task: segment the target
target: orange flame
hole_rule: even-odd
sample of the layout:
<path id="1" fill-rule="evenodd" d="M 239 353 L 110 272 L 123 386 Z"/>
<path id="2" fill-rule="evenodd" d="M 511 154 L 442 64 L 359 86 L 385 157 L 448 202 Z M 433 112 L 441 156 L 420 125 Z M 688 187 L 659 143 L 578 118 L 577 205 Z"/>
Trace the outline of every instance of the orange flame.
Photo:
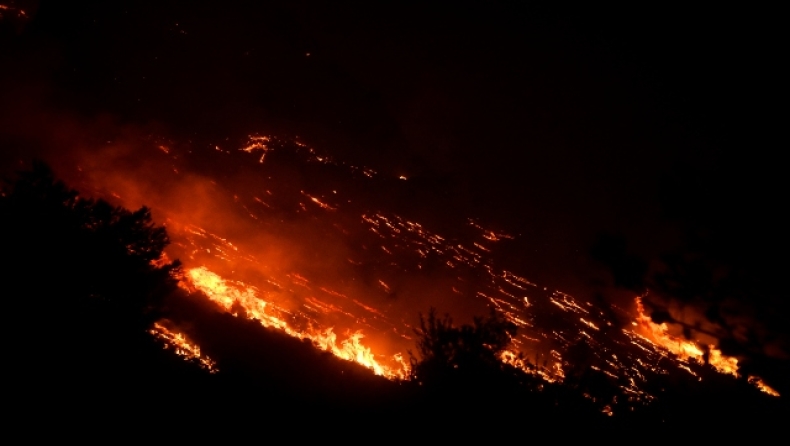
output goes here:
<path id="1" fill-rule="evenodd" d="M 331 327 L 323 330 L 313 329 L 298 330 L 291 327 L 290 324 L 266 308 L 274 306 L 261 298 L 257 289 L 239 282 L 232 283 L 203 267 L 190 269 L 185 276 L 192 287 L 205 293 L 209 298 L 227 311 L 233 311 L 240 306 L 247 314 L 235 316 L 245 316 L 258 320 L 263 326 L 278 329 L 293 337 L 310 340 L 317 347 L 342 359 L 352 361 L 372 370 L 376 374 L 391 379 L 404 379 L 408 374 L 408 366 L 400 354 L 394 355 L 392 359 L 399 366 L 389 367 L 381 364 L 375 357 L 370 348 L 362 344 L 363 334 L 360 330 L 350 334 L 345 340 L 339 341 L 337 335 Z"/>
<path id="2" fill-rule="evenodd" d="M 560 362 L 555 362 L 551 369 L 532 364 L 521 355 L 512 350 L 503 350 L 500 356 L 500 360 L 504 363 L 522 370 L 528 374 L 542 378 L 544 381 L 552 383 L 561 382 L 565 377 Z"/>
<path id="3" fill-rule="evenodd" d="M 186 336 L 181 333 L 171 330 L 158 322 L 148 331 L 157 338 L 163 341 L 166 349 L 173 348 L 176 354 L 187 359 L 197 360 L 201 366 L 211 373 L 216 373 L 218 370 L 214 361 L 210 358 L 202 354 L 200 347 L 196 344 L 188 340 Z"/>
<path id="4" fill-rule="evenodd" d="M 638 315 L 636 325 L 640 326 L 651 336 L 654 343 L 668 350 L 676 355 L 682 360 L 686 361 L 690 358 L 700 363 L 704 362 L 704 351 L 696 343 L 678 338 L 668 334 L 668 328 L 665 323 L 659 324 L 654 323 L 646 313 L 640 297 L 636 297 L 637 311 Z M 721 351 L 709 344 L 708 349 L 708 363 L 720 372 L 738 377 L 738 359 L 724 355 Z M 772 396 L 779 397 L 780 395 L 777 391 L 766 384 L 759 377 L 751 376 L 747 380 L 761 391 Z"/>
<path id="5" fill-rule="evenodd" d="M 649 336 L 654 343 L 664 348 L 674 354 L 680 359 L 684 361 L 691 359 L 699 363 L 705 363 L 705 351 L 698 345 L 695 342 L 678 338 L 669 334 L 666 323 L 658 324 L 654 323 L 650 317 L 646 313 L 640 297 L 636 297 L 637 313 L 636 322 Z M 720 372 L 732 375 L 738 377 L 738 361 L 736 358 L 727 356 L 710 344 L 708 347 L 708 363 Z"/>
<path id="6" fill-rule="evenodd" d="M 751 376 L 748 378 L 748 382 L 756 387 L 763 392 L 769 395 L 776 397 L 780 397 L 780 394 L 774 389 L 769 386 L 763 382 L 761 378 L 755 376 Z"/>

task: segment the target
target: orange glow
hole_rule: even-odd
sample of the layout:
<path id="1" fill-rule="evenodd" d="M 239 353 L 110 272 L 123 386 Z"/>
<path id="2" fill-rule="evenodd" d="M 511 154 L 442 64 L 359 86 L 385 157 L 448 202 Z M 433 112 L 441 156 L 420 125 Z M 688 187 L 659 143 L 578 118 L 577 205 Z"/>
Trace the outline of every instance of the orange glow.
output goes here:
<path id="1" fill-rule="evenodd" d="M 3 16 L 3 12 L 2 11 L 14 12 L 20 17 L 27 17 L 27 13 L 24 10 L 20 9 L 10 6 L 2 4 L 0 4 L 0 18 L 4 17 Z"/>
<path id="2" fill-rule="evenodd" d="M 776 397 L 780 397 L 780 394 L 774 389 L 769 386 L 763 382 L 761 378 L 753 376 L 748 377 L 748 382 L 757 387 L 758 389 L 767 394 Z"/>
<path id="3" fill-rule="evenodd" d="M 346 339 L 340 341 L 332 327 L 324 329 L 311 328 L 299 330 L 293 328 L 277 314 L 285 311 L 262 299 L 257 289 L 239 282 L 228 281 L 204 267 L 188 269 L 186 276 L 187 284 L 182 283 L 187 289 L 193 288 L 203 292 L 214 302 L 239 317 L 245 316 L 259 321 L 263 326 L 278 329 L 293 337 L 310 340 L 315 346 L 340 358 L 355 362 L 370 369 L 376 374 L 391 379 L 404 379 L 408 374 L 408 366 L 399 353 L 391 357 L 392 367 L 384 365 L 375 357 L 370 348 L 362 344 L 364 334 L 359 330 L 348 335 Z M 246 314 L 238 314 L 239 306 Z"/>
<path id="4" fill-rule="evenodd" d="M 268 145 L 271 142 L 271 138 L 268 136 L 250 136 L 247 145 L 240 150 L 248 153 L 252 153 L 256 150 L 262 151 L 262 154 L 259 160 L 259 163 L 263 163 L 266 155 L 270 149 Z"/>
<path id="5" fill-rule="evenodd" d="M 169 329 L 157 321 L 149 332 L 157 338 L 163 341 L 166 349 L 173 348 L 176 354 L 185 358 L 185 359 L 198 361 L 200 365 L 211 373 L 216 373 L 218 370 L 214 361 L 210 358 L 202 354 L 199 346 L 189 340 L 181 333 Z"/>
<path id="6" fill-rule="evenodd" d="M 580 321 L 589 327 L 597 331 L 601 329 L 598 326 L 591 322 L 584 319 L 585 318 L 580 318 Z"/>
<path id="7" fill-rule="evenodd" d="M 558 362 L 553 363 L 552 368 L 549 369 L 532 364 L 521 355 L 512 350 L 503 350 L 500 357 L 503 363 L 507 364 L 520 369 L 528 374 L 537 376 L 548 382 L 562 382 L 564 375 L 562 368 L 562 364 Z"/>
<path id="8" fill-rule="evenodd" d="M 337 208 L 331 206 L 323 202 L 317 198 L 309 195 L 303 192 L 301 193 L 308 198 L 314 203 L 318 205 L 320 207 L 327 210 L 331 210 L 333 211 L 337 209 Z"/>
<path id="9" fill-rule="evenodd" d="M 351 206 L 344 203 L 364 203 L 355 191 L 377 172 L 337 160 L 299 142 L 255 134 L 231 150 L 211 145 L 201 157 L 171 142 L 155 143 L 151 150 L 165 175 L 174 176 L 171 167 L 183 172 L 173 187 L 164 188 L 144 173 L 114 171 L 91 159 L 80 160 L 92 189 L 105 196 L 117 189 L 130 208 L 141 205 L 143 199 L 166 218 L 168 232 L 173 241 L 168 250 L 171 258 L 180 258 L 185 264 L 181 286 L 191 291 L 199 290 L 222 309 L 300 339 L 309 339 L 314 345 L 341 358 L 358 363 L 389 379 L 407 378 L 409 365 L 398 352 L 412 347 L 412 316 L 429 306 L 447 307 L 454 312 L 479 313 L 489 306 L 520 329 L 501 360 L 549 382 L 561 382 L 576 366 L 568 349 L 576 345 L 590 346 L 590 367 L 617 381 L 630 400 L 648 403 L 653 397 L 640 389 L 654 375 L 684 370 L 699 379 L 689 359 L 702 364 L 705 358 L 721 372 L 737 376 L 738 359 L 723 356 L 719 350 L 672 336 L 666 325 L 654 325 L 637 299 L 638 313 L 603 302 L 590 303 L 540 285 L 499 264 L 498 248 L 516 237 L 468 218 L 468 227 L 456 235 L 435 233 L 432 227 L 387 211 L 386 196 L 376 197 L 376 206 Z M 281 170 L 279 153 L 297 155 L 302 162 L 343 167 L 348 181 L 324 187 L 318 181 L 303 182 L 289 174 L 292 165 Z M 204 155 L 210 159 L 226 159 L 229 166 L 246 166 L 255 174 L 227 179 L 191 171 L 185 159 L 202 160 Z M 616 329 L 614 315 L 624 315 L 635 322 L 625 330 Z M 761 381 L 756 377 L 753 384 L 768 394 Z M 170 262 L 165 257 L 153 263 L 158 266 Z M 244 283 L 230 278 L 243 277 Z"/>
<path id="10" fill-rule="evenodd" d="M 668 327 L 665 323 L 659 324 L 654 323 L 646 313 L 640 297 L 636 297 L 637 313 L 636 321 L 638 326 L 642 328 L 653 342 L 674 354 L 680 359 L 684 361 L 691 359 L 699 363 L 704 363 L 704 359 L 705 353 L 702 347 L 691 341 L 678 338 L 668 333 Z M 708 349 L 708 363 L 720 372 L 732 375 L 738 377 L 738 359 L 723 355 L 720 350 L 709 344 Z"/>

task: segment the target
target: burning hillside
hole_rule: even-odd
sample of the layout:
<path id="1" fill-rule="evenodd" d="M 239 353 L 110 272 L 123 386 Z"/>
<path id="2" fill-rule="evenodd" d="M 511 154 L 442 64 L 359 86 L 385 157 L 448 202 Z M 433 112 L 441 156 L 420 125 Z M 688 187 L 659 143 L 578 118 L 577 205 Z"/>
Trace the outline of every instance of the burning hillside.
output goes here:
<path id="1" fill-rule="evenodd" d="M 515 350 L 502 358 L 550 381 L 562 381 L 587 366 L 609 377 L 636 404 L 646 404 L 655 396 L 646 391 L 652 376 L 683 374 L 697 381 L 707 363 L 723 374 L 737 375 L 737 359 L 724 356 L 713 347 L 671 336 L 666 327 L 651 322 L 637 297 L 632 308 L 624 308 L 602 301 L 592 302 L 541 286 L 522 272 L 500 267 L 497 248 L 518 236 L 489 228 L 473 217 L 457 222 L 452 235 L 442 235 L 397 208 L 409 180 L 390 178 L 369 168 L 344 163 L 298 142 L 256 135 L 238 147 L 180 150 L 163 143 L 155 143 L 145 156 L 145 164 L 129 167 L 123 151 L 108 150 L 103 156 L 82 159 L 75 175 L 95 192 L 133 205 L 146 198 L 166 224 L 173 241 L 168 256 L 183 260 L 186 272 L 181 285 L 191 291 L 199 291 L 225 311 L 311 342 L 318 348 L 358 363 L 385 377 L 404 378 L 409 374 L 405 355 L 413 346 L 417 314 L 433 306 L 467 317 L 492 308 L 519 328 L 512 342 Z M 750 379 L 766 393 L 777 394 L 754 377 Z"/>
<path id="2" fill-rule="evenodd" d="M 757 141 L 772 118 L 754 111 L 775 109 L 754 102 L 753 88 L 736 91 L 732 85 L 769 85 L 762 74 L 747 82 L 730 67 L 758 65 L 753 49 L 780 38 L 724 39 L 732 21 L 642 10 L 627 20 L 600 7 L 568 15 L 519 4 L 457 7 L 362 4 L 347 8 L 315 2 L 255 2 L 232 8 L 223 3 L 0 0 L 0 169 L 5 176 L 41 158 L 74 192 L 50 185 L 56 196 L 39 215 L 4 191 L 7 241 L 15 249 L 7 275 L 23 296 L 32 288 L 48 315 L 52 340 L 62 332 L 79 331 L 60 352 L 94 345 L 93 320 L 115 321 L 127 301 L 133 314 L 112 333 L 128 329 L 148 342 L 133 367 L 117 349 L 115 371 L 161 363 L 177 377 L 184 370 L 217 383 L 265 381 L 263 394 L 295 375 L 304 378 L 281 395 L 324 389 L 329 404 L 361 375 L 392 392 L 434 391 L 417 373 L 429 369 L 411 353 L 424 338 L 424 314 L 451 314 L 465 338 L 486 313 L 510 340 L 486 344 L 485 364 L 505 373 L 548 408 L 563 399 L 605 415 L 638 413 L 659 424 L 666 413 L 679 419 L 721 403 L 718 389 L 735 389 L 745 402 L 758 397 L 768 410 L 784 402 L 790 343 L 782 264 L 773 260 L 786 223 L 781 214 L 782 163 L 771 161 L 774 138 Z M 334 371 L 319 379 L 304 373 L 330 362 Z M 80 354 L 86 364 L 102 363 L 91 346 Z M 268 338 L 274 346 L 254 361 L 236 360 L 253 356 Z M 149 231 L 156 244 L 150 251 L 139 248 Z M 779 73 L 768 65 L 749 73 Z M 698 36 L 717 36 L 717 48 Z M 13 313 L 29 311 L 21 298 Z M 732 48 L 750 48 L 736 60 Z M 678 33 L 666 37 L 668 22 Z M 704 401 L 694 410 L 686 401 Z"/>

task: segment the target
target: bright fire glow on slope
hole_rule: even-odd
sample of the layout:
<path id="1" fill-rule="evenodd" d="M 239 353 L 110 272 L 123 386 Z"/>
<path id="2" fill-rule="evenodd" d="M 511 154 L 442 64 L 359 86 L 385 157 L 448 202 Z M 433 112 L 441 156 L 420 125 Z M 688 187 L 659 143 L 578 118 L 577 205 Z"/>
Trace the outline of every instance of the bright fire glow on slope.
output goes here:
<path id="1" fill-rule="evenodd" d="M 668 332 L 668 327 L 665 323 L 659 324 L 654 323 L 646 313 L 640 297 L 636 297 L 636 302 L 638 314 L 636 320 L 640 327 L 647 331 L 652 340 L 658 345 L 668 350 L 682 360 L 686 361 L 692 359 L 700 364 L 705 363 L 705 351 L 692 341 L 681 339 L 671 335 Z M 708 349 L 708 358 L 707 362 L 717 370 L 722 373 L 738 376 L 738 359 L 726 356 L 713 346 L 709 344 Z"/>
<path id="2" fill-rule="evenodd" d="M 370 348 L 362 344 L 363 333 L 359 331 L 352 333 L 344 340 L 338 342 L 338 337 L 331 327 L 323 330 L 317 329 L 296 330 L 279 316 L 286 310 L 277 308 L 260 298 L 255 288 L 239 283 L 232 283 L 203 267 L 187 270 L 187 279 L 194 288 L 204 293 L 214 302 L 235 315 L 258 320 L 263 326 L 279 329 L 291 336 L 312 341 L 315 346 L 340 358 L 355 362 L 370 369 L 378 375 L 392 379 L 405 378 L 408 373 L 408 367 L 401 355 L 395 355 L 392 359 L 400 367 L 389 367 L 381 364 L 375 357 Z M 241 311 L 247 313 L 242 316 Z"/>
<path id="3" fill-rule="evenodd" d="M 202 368 L 206 369 L 211 373 L 216 373 L 218 369 L 215 362 L 207 356 L 202 354 L 199 346 L 190 340 L 182 333 L 169 329 L 157 321 L 149 331 L 152 335 L 163 342 L 166 349 L 172 348 L 177 355 L 181 356 L 187 360 L 193 360 L 198 362 Z"/>
<path id="4" fill-rule="evenodd" d="M 422 224 L 419 213 L 400 215 L 394 212 L 399 195 L 391 191 L 405 183 L 362 166 L 350 165 L 296 141 L 253 135 L 239 149 L 226 151 L 211 143 L 205 153 L 156 140 L 151 148 L 151 164 L 161 163 L 160 175 L 153 180 L 147 171 L 132 175 L 120 169 L 112 170 L 90 159 L 81 161 L 92 167 L 78 170 L 89 187 L 101 195 L 131 202 L 133 208 L 145 203 L 163 214 L 172 243 L 169 248 L 170 257 L 184 260 L 188 272 L 184 285 L 202 291 L 224 310 L 306 340 L 342 358 L 357 362 L 386 377 L 406 377 L 408 368 L 399 353 L 414 345 L 413 330 L 416 315 L 434 305 L 441 311 L 479 313 L 490 307 L 519 328 L 503 360 L 553 382 L 574 379 L 588 369 L 607 376 L 635 404 L 649 402 L 652 377 L 680 371 L 700 378 L 707 350 L 694 343 L 675 338 L 643 313 L 601 301 L 591 301 L 540 286 L 521 274 L 518 264 L 505 264 L 498 247 L 518 237 L 476 219 L 444 222 L 454 230 L 450 234 L 433 232 L 434 224 Z M 736 376 L 738 361 L 708 348 L 708 361 L 720 372 Z M 226 176 L 228 168 L 240 169 L 245 175 Z M 622 327 L 622 321 L 634 321 L 635 327 Z M 341 339 L 327 326 L 347 335 Z M 191 163 L 205 165 L 196 173 Z M 362 330 L 369 336 L 362 344 Z"/>
<path id="5" fill-rule="evenodd" d="M 640 297 L 636 297 L 636 302 L 638 315 L 636 319 L 639 326 L 643 328 L 657 345 L 664 348 L 674 354 L 683 361 L 693 360 L 701 364 L 705 364 L 705 351 L 694 342 L 678 338 L 668 333 L 668 327 L 665 323 L 659 324 L 654 323 L 646 313 Z M 738 377 L 738 359 L 727 356 L 713 346 L 709 344 L 707 362 L 719 372 Z M 779 393 L 765 383 L 759 377 L 751 376 L 747 380 L 761 391 L 771 396 L 780 397 Z"/>
<path id="6" fill-rule="evenodd" d="M 776 390 L 772 388 L 762 381 L 759 377 L 752 376 L 748 378 L 748 382 L 750 383 L 766 394 L 776 397 L 780 397 L 780 394 Z"/>

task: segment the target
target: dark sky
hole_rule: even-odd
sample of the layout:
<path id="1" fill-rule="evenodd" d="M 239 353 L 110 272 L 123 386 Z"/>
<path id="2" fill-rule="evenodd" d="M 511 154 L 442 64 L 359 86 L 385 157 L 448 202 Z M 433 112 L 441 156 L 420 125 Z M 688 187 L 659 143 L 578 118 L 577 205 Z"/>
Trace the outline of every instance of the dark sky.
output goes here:
<path id="1" fill-rule="evenodd" d="M 439 195 L 468 215 L 481 216 L 522 237 L 513 254 L 528 248 L 537 254 L 525 261 L 554 285 L 568 276 L 583 277 L 589 245 L 601 231 L 625 234 L 637 251 L 649 256 L 678 241 L 682 229 L 697 225 L 748 244 L 758 230 L 761 247 L 782 231 L 784 135 L 779 131 L 784 89 L 779 13 L 770 10 L 655 6 L 556 8 L 516 5 L 512 2 L 370 2 L 20 1 L 0 0 L 0 4 L 27 9 L 28 19 L 4 13 L 0 38 L 0 140 L 8 147 L 34 152 L 16 132 L 21 114 L 32 122 L 41 114 L 62 114 L 81 121 L 107 119 L 118 125 L 154 129 L 172 138 L 206 144 L 243 138 L 252 133 L 295 135 L 337 156 L 393 174 L 406 174 L 428 194 Z"/>

